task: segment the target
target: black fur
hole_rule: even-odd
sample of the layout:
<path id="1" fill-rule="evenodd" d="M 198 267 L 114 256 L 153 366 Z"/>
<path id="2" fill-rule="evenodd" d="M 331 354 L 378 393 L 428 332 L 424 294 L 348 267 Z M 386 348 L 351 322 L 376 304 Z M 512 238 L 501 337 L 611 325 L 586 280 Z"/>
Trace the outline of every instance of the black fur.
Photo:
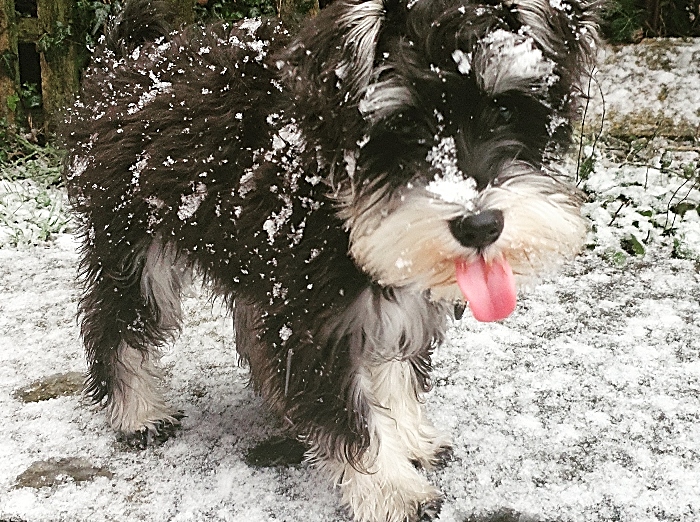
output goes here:
<path id="1" fill-rule="evenodd" d="M 162 293 L 180 294 L 181 267 L 197 271 L 225 298 L 235 316 L 238 351 L 251 366 L 254 386 L 314 451 L 314 459 L 347 462 L 363 472 L 374 431 L 369 421 L 378 405 L 357 385 L 366 365 L 405 360 L 411 369 L 414 399 L 430 387 L 431 353 L 442 340 L 451 303 L 431 299 L 429 288 L 417 288 L 409 300 L 421 313 L 392 324 L 391 316 L 401 317 L 407 289 L 386 283 L 352 257 L 353 209 L 391 213 L 415 185 L 425 186 L 435 173 L 426 160 L 441 137 L 454 136 L 457 166 L 481 190 L 509 182 L 514 160 L 539 172 L 569 140 L 579 78 L 591 54 L 591 41 L 581 27 L 592 27 L 591 11 L 574 1 L 554 10 L 548 3 L 452 0 L 419 0 L 410 8 L 400 1 L 337 0 L 292 38 L 276 20 L 192 27 L 173 33 L 157 2 L 131 1 L 96 53 L 83 82 L 80 99 L 68 115 L 63 135 L 71 152 L 64 176 L 83 236 L 81 275 L 86 290 L 80 304 L 81 330 L 89 363 L 87 393 L 91 400 L 111 407 L 124 386 L 124 346 L 140 351 L 145 362 L 180 328 L 178 312 L 162 305 Z M 488 94 L 472 72 L 459 70 L 455 53 L 480 54 L 482 41 L 499 31 L 526 35 L 551 67 L 547 84 Z M 481 252 L 496 241 L 504 228 L 502 211 L 487 209 L 481 214 L 451 217 L 449 228 L 463 245 Z M 177 412 L 123 434 L 137 446 L 167 438 L 180 419 Z M 419 518 L 440 503 L 432 498 L 420 506 L 376 517 Z M 157 269 L 169 286 L 166 291 L 147 284 L 160 257 L 168 262 Z M 576 192 L 553 178 L 550 190 L 577 204 Z M 542 27 L 533 27 L 526 13 L 547 8 Z M 373 90 L 389 86 L 397 95 L 372 101 Z M 364 314 L 374 313 L 381 326 L 376 334 Z M 118 430 L 121 413 L 111 415 Z M 394 335 L 396 346 L 382 345 Z"/>

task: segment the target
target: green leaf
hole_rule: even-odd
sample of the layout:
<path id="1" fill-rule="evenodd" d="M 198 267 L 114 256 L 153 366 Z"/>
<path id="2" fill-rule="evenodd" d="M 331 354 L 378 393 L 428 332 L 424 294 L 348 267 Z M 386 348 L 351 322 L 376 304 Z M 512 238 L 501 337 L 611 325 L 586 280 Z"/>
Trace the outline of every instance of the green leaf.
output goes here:
<path id="1" fill-rule="evenodd" d="M 9 109 L 11 112 L 15 112 L 17 108 L 17 106 L 20 101 L 20 96 L 16 93 L 12 93 L 14 94 L 9 95 L 6 100 L 7 101 L 7 105 Z"/>
<path id="2" fill-rule="evenodd" d="M 644 256 L 645 252 L 645 248 L 643 244 L 632 234 L 621 241 L 621 246 L 625 252 L 631 255 Z"/>

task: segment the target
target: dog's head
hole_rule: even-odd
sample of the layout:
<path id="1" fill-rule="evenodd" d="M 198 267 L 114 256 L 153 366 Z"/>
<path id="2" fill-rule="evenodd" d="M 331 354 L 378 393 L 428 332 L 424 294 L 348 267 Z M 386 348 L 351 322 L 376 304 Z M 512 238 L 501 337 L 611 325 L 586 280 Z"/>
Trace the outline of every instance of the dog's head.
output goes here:
<path id="1" fill-rule="evenodd" d="M 407 5 L 393 0 L 338 1 L 298 38 L 285 58 L 287 74 L 301 109 L 298 119 L 307 139 L 316 145 L 327 167 L 329 183 L 333 188 L 350 235 L 350 252 L 356 263 L 380 284 L 429 290 L 434 298 L 466 298 L 478 319 L 489 320 L 506 317 L 515 305 L 514 275 L 525 278 L 537 275 L 577 253 L 587 230 L 579 212 L 580 194 L 551 173 L 552 157 L 568 143 L 581 79 L 596 46 L 593 10 L 575 0 L 498 0 L 476 3 L 466 0 L 415 0 Z"/>

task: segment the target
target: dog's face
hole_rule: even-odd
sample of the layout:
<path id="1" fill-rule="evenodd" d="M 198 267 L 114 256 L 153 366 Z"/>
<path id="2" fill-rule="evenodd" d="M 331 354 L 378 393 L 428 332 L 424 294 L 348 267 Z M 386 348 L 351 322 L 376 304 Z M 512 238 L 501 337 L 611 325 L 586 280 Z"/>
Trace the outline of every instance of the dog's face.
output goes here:
<path id="1" fill-rule="evenodd" d="M 595 33 L 591 20 L 579 4 L 541 0 L 481 4 L 452 0 L 419 0 L 405 10 L 371 1 L 352 6 L 346 3 L 339 27 L 344 39 L 336 61 L 335 88 L 346 96 L 337 103 L 351 103 L 355 96 L 362 120 L 347 133 L 356 141 L 344 147 L 344 176 L 335 175 L 342 216 L 350 233 L 350 253 L 359 266 L 381 284 L 429 290 L 434 298 L 467 298 L 478 319 L 497 319 L 508 314 L 514 305 L 514 275 L 526 278 L 543 272 L 579 251 L 586 229 L 579 213 L 580 194 L 550 174 L 550 157 L 569 141 L 577 84 L 593 47 Z M 501 311 L 486 311 L 493 303 Z"/>

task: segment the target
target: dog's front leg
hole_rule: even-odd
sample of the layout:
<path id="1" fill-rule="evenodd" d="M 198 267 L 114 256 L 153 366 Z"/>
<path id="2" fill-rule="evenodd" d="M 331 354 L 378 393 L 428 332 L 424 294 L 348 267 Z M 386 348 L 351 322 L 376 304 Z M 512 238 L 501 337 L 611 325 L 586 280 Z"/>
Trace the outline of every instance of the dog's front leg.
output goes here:
<path id="1" fill-rule="evenodd" d="M 407 360 L 397 360 L 374 366 L 368 366 L 360 369 L 356 378 L 355 400 L 365 402 L 365 419 L 370 432 L 369 445 L 355 462 L 350 462 L 341 452 L 327 453 L 318 446 L 312 447 L 310 456 L 341 490 L 344 503 L 348 505 L 357 521 L 366 522 L 396 522 L 426 520 L 437 514 L 441 503 L 441 494 L 416 467 L 416 463 L 431 464 L 449 444 L 424 417 L 423 410 L 416 393 L 416 381 L 411 362 Z M 319 452 L 326 455 L 318 459 L 315 454 Z"/>
<path id="2" fill-rule="evenodd" d="M 341 489 L 344 502 L 350 507 L 356 520 L 363 522 L 399 522 L 431 519 L 439 510 L 442 494 L 427 481 L 417 465 L 429 467 L 437 463 L 449 447 L 449 440 L 435 429 L 425 416 L 421 395 L 429 387 L 430 352 L 442 336 L 446 314 L 440 305 L 427 301 L 424 296 L 404 291 L 371 287 L 362 292 L 344 314 L 338 317 L 333 331 L 342 338 L 338 344 L 346 346 L 350 354 L 351 368 L 350 374 L 338 375 L 337 382 L 348 384 L 343 394 L 352 424 L 346 427 L 324 423 L 322 429 L 312 433 L 309 456 Z M 337 442 L 349 439 L 340 432 L 344 429 L 354 431 L 363 430 L 366 435 L 358 452 Z"/>
<path id="3" fill-rule="evenodd" d="M 250 364 L 252 380 L 270 407 L 287 421 L 291 430 L 302 437 L 309 446 L 307 457 L 340 488 L 344 500 L 357 522 L 412 522 L 429 518 L 438 511 L 441 499 L 439 491 L 429 483 L 419 468 L 431 466 L 439 462 L 449 445 L 448 439 L 437 431 L 425 416 L 421 395 L 429 388 L 430 352 L 441 341 L 446 325 L 448 307 L 430 301 L 421 293 L 370 285 L 345 301 L 322 307 L 319 314 L 306 313 L 302 310 L 286 308 L 285 313 L 264 313 L 264 303 L 237 302 L 235 316 L 237 347 L 243 358 Z M 301 302 L 318 303 L 318 299 L 310 299 Z"/>

